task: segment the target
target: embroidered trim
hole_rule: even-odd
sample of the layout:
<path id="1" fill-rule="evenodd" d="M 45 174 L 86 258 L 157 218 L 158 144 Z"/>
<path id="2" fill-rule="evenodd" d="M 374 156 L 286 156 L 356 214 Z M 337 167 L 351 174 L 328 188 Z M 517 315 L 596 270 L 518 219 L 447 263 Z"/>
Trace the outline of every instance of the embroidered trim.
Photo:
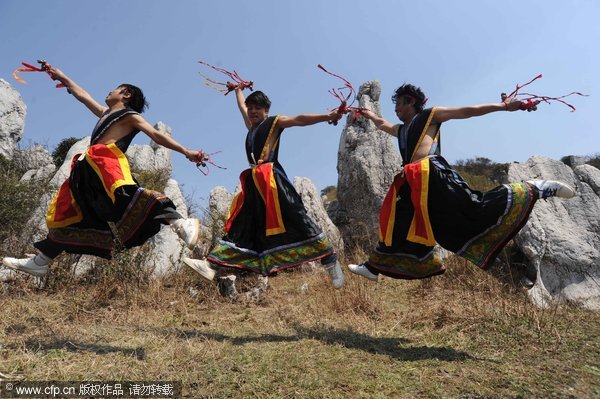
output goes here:
<path id="1" fill-rule="evenodd" d="M 275 127 L 280 116 L 278 115 L 277 115 L 274 120 L 272 124 L 268 134 L 263 148 L 261 152 L 261 154 L 259 160 L 265 161 L 269 160 L 264 158 L 270 153 L 270 143 L 272 135 L 275 129 Z M 279 140 L 279 136 L 273 144 L 272 148 L 275 148 Z"/>
<path id="2" fill-rule="evenodd" d="M 437 107 L 433 107 L 431 110 L 430 114 L 424 128 L 421 133 L 420 137 L 416 145 L 410 158 L 410 162 L 408 163 L 411 163 L 413 158 L 421 143 L 427 131 L 434 114 Z M 439 134 L 439 130 L 438 128 L 438 132 Z"/>

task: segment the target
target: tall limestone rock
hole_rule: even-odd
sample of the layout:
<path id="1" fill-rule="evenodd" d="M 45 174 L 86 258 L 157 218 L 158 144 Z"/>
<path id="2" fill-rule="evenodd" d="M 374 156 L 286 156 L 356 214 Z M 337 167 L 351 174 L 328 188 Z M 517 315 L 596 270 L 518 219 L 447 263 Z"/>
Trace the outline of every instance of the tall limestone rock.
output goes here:
<path id="1" fill-rule="evenodd" d="M 26 114 L 26 107 L 19 93 L 9 83 L 0 78 L 0 155 L 8 159 L 12 159 L 14 151 L 23 134 Z"/>
<path id="2" fill-rule="evenodd" d="M 538 305 L 543 306 L 554 301 L 567 300 L 577 302 L 590 309 L 600 310 L 600 170 L 589 165 L 581 165 L 571 168 L 559 161 L 541 157 L 532 157 L 526 163 L 509 165 L 509 180 L 514 181 L 533 179 L 549 179 L 563 181 L 576 189 L 577 197 L 570 199 L 550 198 L 546 201 L 541 200 L 536 203 L 528 222 L 515 238 L 515 242 L 538 272 L 534 287 L 529 291 L 532 298 Z"/>
<path id="3" fill-rule="evenodd" d="M 379 209 L 395 174 L 401 169 L 401 160 L 395 138 L 377 129 L 373 122 L 360 118 L 353 120 L 349 115 L 341 136 L 338 152 L 338 165 L 337 201 L 331 204 L 328 210 L 333 221 L 340 230 L 347 249 L 352 250 L 356 245 L 367 249 L 374 247 L 378 241 Z M 358 93 L 359 106 L 369 109 L 381 116 L 379 101 L 381 88 L 379 81 L 369 81 L 360 86 Z"/>
<path id="4" fill-rule="evenodd" d="M 324 207 L 323 201 L 319 192 L 311 180 L 305 177 L 295 177 L 293 181 L 293 185 L 301 197 L 304 205 L 307 211 L 308 216 L 319 226 L 326 235 L 329 241 L 338 255 L 342 258 L 344 251 L 344 242 L 339 230 L 331 220 L 328 215 Z"/>

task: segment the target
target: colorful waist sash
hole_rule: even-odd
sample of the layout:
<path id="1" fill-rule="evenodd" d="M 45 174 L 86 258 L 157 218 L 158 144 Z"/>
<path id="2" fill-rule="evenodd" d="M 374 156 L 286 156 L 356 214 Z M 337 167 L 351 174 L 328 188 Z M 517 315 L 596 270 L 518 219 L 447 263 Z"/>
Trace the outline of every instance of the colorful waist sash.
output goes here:
<path id="1" fill-rule="evenodd" d="M 87 162 L 97 174 L 102 183 L 106 193 L 114 203 L 115 199 L 115 190 L 124 185 L 136 185 L 131 175 L 129 164 L 125 155 L 115 144 L 97 144 L 88 148 L 85 154 L 85 158 L 80 160 L 81 154 L 77 154 L 73 159 L 71 163 L 71 170 L 75 167 L 77 162 Z M 48 228 L 59 228 L 68 226 L 72 224 L 80 222 L 83 218 L 81 210 L 75 200 L 70 188 L 70 177 L 64 181 L 56 195 L 54 197 L 48 209 L 46 220 Z"/>
<path id="2" fill-rule="evenodd" d="M 236 195 L 232 202 L 224 230 L 228 233 L 232 224 L 243 206 L 245 194 L 245 185 L 248 175 L 252 173 L 253 182 L 265 205 L 266 212 L 265 235 L 267 236 L 279 234 L 286 232 L 282 217 L 281 209 L 279 201 L 278 190 L 275 178 L 276 171 L 273 167 L 273 163 L 263 163 L 248 169 L 244 170 L 240 176 L 242 191 Z"/>
<path id="3" fill-rule="evenodd" d="M 408 183 L 411 189 L 411 199 L 414 209 L 414 213 L 410 227 L 406 239 L 409 241 L 429 246 L 435 246 L 435 240 L 429 216 L 428 207 L 429 175 L 429 158 L 425 158 L 418 162 L 405 165 L 403 172 L 396 175 L 392 184 L 385 198 L 380 211 L 379 241 L 391 247 L 396 216 L 396 205 L 398 193 L 404 184 Z"/>

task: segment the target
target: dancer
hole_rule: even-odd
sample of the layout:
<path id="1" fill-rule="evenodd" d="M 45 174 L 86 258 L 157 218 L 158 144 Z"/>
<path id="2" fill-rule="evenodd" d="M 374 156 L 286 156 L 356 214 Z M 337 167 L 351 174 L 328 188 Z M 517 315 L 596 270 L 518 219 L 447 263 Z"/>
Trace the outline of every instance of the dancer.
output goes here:
<path id="1" fill-rule="evenodd" d="M 363 115 L 374 122 L 378 129 L 397 137 L 403 162 L 403 171 L 397 174 L 385 198 L 380 212 L 379 243 L 366 262 L 359 265 L 349 265 L 349 271 L 375 281 L 382 274 L 399 279 L 421 279 L 444 273 L 446 268 L 433 251 L 436 242 L 442 247 L 463 257 L 484 269 L 495 259 L 499 252 L 525 224 L 536 201 L 554 196 L 564 198 L 576 196 L 574 190 L 561 182 L 546 180 L 530 180 L 526 182 L 506 184 L 484 193 L 472 189 L 440 154 L 440 127 L 442 123 L 454 119 L 463 119 L 479 116 L 498 111 L 516 111 L 523 107 L 523 102 L 513 97 L 504 98 L 501 103 L 461 107 L 438 107 L 422 109 L 427 99 L 421 89 L 411 84 L 404 84 L 396 90 L 392 100 L 395 104 L 395 111 L 402 124 L 394 125 L 370 111 L 362 111 Z M 528 110 L 534 107 L 536 103 L 527 105 Z"/>
<path id="2" fill-rule="evenodd" d="M 89 94 L 57 68 L 45 65 L 46 69 L 52 78 L 60 81 L 74 97 L 88 108 L 99 119 L 92 133 L 90 145 L 85 152 L 73 157 L 70 175 L 62 185 L 49 206 L 46 219 L 49 232 L 46 238 L 34 244 L 40 253 L 32 257 L 20 258 L 5 257 L 2 262 L 7 267 L 39 277 L 46 275 L 51 261 L 63 252 L 95 255 L 110 260 L 115 243 L 115 237 L 109 223 L 113 224 L 121 245 L 126 248 L 140 246 L 159 231 L 162 224 L 170 224 L 190 248 L 196 244 L 199 232 L 199 223 L 197 219 L 183 219 L 169 198 L 157 192 L 140 187 L 132 176 L 125 152 L 136 134 L 141 130 L 158 144 L 183 154 L 191 161 L 207 158 L 201 152 L 187 149 L 169 136 L 161 133 L 153 127 L 140 115 L 147 106 L 146 98 L 138 87 L 128 84 L 122 84 L 110 92 L 105 99 L 106 107 L 97 102 Z"/>
<path id="3" fill-rule="evenodd" d="M 233 199 L 225 228 L 225 235 L 212 249 L 206 259 L 184 259 L 185 263 L 210 280 L 214 279 L 216 269 L 226 271 L 232 268 L 250 271 L 266 276 L 282 270 L 320 259 L 330 275 L 334 288 L 342 288 L 344 281 L 344 276 L 333 249 L 324 234 L 308 215 L 300 197 L 289 180 L 278 159 L 278 154 L 281 134 L 285 128 L 311 125 L 321 122 L 335 122 L 342 116 L 337 111 L 327 114 L 304 114 L 291 117 L 281 115 L 269 116 L 271 101 L 263 92 L 256 91 L 245 98 L 240 85 L 235 90 L 238 107 L 248 130 L 245 142 L 246 153 L 250 168 L 243 171 L 240 176 L 242 191 Z M 236 291 L 230 289 L 230 296 L 235 296 Z"/>

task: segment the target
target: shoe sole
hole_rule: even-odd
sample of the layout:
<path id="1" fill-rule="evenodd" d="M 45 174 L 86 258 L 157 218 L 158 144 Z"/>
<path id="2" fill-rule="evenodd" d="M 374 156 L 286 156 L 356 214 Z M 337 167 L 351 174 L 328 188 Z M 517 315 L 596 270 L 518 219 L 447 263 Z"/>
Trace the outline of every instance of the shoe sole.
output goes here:
<path id="1" fill-rule="evenodd" d="M 187 258 L 183 258 L 183 263 L 187 265 L 189 267 L 208 280 L 213 281 L 215 276 L 215 271 L 209 268 L 208 269 L 208 270 L 204 268 L 198 268 L 194 262 L 192 262 L 192 259 Z"/>
<path id="2" fill-rule="evenodd" d="M 16 271 L 30 275 L 36 277 L 43 277 L 47 274 L 47 270 L 45 273 L 39 273 L 27 271 L 18 268 L 13 265 L 7 261 L 3 257 L 2 263 L 4 266 L 14 271 Z"/>
<path id="3" fill-rule="evenodd" d="M 375 277 L 371 277 L 367 275 L 365 275 L 357 271 L 354 271 L 352 268 L 348 267 L 349 271 L 354 274 L 366 278 L 371 281 L 378 281 L 378 275 L 372 275 Z"/>
<path id="4" fill-rule="evenodd" d="M 191 240 L 189 244 L 187 244 L 187 245 L 189 249 L 193 249 L 196 245 L 199 239 L 200 231 L 200 223 L 198 219 L 194 219 L 194 223 L 195 233 Z"/>
<path id="5" fill-rule="evenodd" d="M 567 186 L 564 186 L 559 189 L 558 189 L 556 193 L 556 197 L 567 199 L 569 199 L 575 197 L 576 195 L 575 191 L 571 188 Z"/>

